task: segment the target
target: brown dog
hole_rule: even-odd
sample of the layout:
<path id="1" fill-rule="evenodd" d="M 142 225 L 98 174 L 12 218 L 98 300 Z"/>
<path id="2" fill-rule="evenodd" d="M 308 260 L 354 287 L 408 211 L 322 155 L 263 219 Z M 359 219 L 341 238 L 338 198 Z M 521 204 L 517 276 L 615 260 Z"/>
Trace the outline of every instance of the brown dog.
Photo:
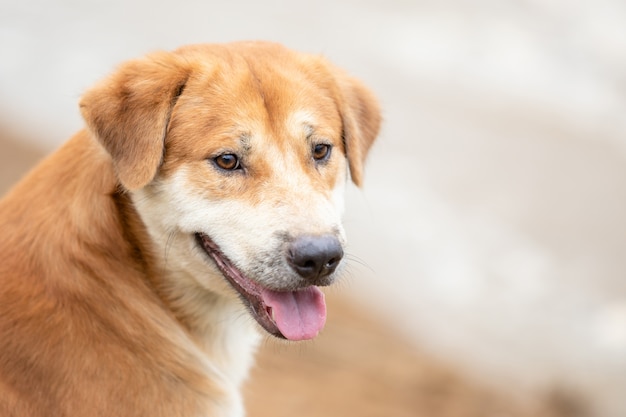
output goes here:
<path id="1" fill-rule="evenodd" d="M 340 220 L 347 170 L 357 185 L 361 183 L 363 161 L 378 132 L 380 117 L 376 99 L 362 85 L 318 57 L 296 53 L 273 43 L 250 43 L 192 46 L 125 63 L 110 77 L 85 94 L 80 105 L 87 126 L 19 183 L 0 203 L 0 416 L 144 416 L 148 417 L 243 416 L 239 385 L 246 376 L 259 335 L 257 323 L 272 335 L 293 340 L 313 338 L 323 327 L 326 314 L 323 293 L 317 288 L 334 282 L 345 242 Z"/>

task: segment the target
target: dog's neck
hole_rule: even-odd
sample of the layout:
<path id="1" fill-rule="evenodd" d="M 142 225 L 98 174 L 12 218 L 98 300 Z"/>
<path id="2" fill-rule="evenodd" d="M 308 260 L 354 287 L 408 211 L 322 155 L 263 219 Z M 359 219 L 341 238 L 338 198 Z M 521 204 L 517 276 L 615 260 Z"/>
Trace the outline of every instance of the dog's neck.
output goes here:
<path id="1" fill-rule="evenodd" d="M 253 363 L 254 355 L 260 339 L 260 335 L 256 327 L 247 313 L 243 312 L 238 300 L 234 301 L 209 292 L 198 292 L 197 287 L 186 288 L 185 283 L 189 283 L 193 278 L 184 272 L 165 270 L 159 278 L 171 282 L 176 282 L 180 284 L 169 288 L 168 293 L 162 296 L 169 298 L 169 308 L 175 314 L 177 319 L 191 334 L 196 343 L 214 363 L 217 368 L 232 382 L 238 387 L 244 381 Z"/>
<path id="2" fill-rule="evenodd" d="M 253 358 L 260 336 L 255 324 L 243 311 L 243 307 L 238 299 L 228 298 L 212 292 L 199 290 L 194 277 L 179 266 L 168 251 L 166 239 L 163 247 L 158 244 L 163 240 L 151 238 L 148 228 L 135 208 L 130 194 L 119 192 L 113 196 L 125 228 L 129 233 L 127 240 L 134 248 L 133 254 L 147 272 L 146 277 L 150 287 L 157 293 L 163 305 L 189 334 L 194 342 L 211 360 L 216 368 L 234 385 L 239 386 L 246 377 L 253 362 Z"/>
<path id="3" fill-rule="evenodd" d="M 208 292 L 199 292 L 197 286 L 193 285 L 186 287 L 195 279 L 187 273 L 173 268 L 168 268 L 168 264 L 165 259 L 160 258 L 155 260 L 155 265 L 160 265 L 158 272 L 150 277 L 158 291 L 164 304 L 180 324 L 190 334 L 192 339 L 211 361 L 213 365 L 231 382 L 236 386 L 240 386 L 247 376 L 253 361 L 260 337 L 255 325 L 247 314 L 243 312 L 238 300 L 233 300 Z"/>

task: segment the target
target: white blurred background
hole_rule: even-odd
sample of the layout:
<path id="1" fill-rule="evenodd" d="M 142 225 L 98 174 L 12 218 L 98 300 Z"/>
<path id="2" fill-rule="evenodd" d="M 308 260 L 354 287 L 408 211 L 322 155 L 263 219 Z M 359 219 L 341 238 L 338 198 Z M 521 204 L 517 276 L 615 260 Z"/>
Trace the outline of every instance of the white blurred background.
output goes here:
<path id="1" fill-rule="evenodd" d="M 50 152 L 82 126 L 76 103 L 81 92 L 123 60 L 158 49 L 172 49 L 183 44 L 251 39 L 275 40 L 299 50 L 322 54 L 366 82 L 382 99 L 386 124 L 370 159 L 364 189 L 350 188 L 347 221 L 352 265 L 341 291 L 412 339 L 417 347 L 454 365 L 481 381 L 527 397 L 561 392 L 589 406 L 589 416 L 618 417 L 626 416 L 626 3 L 622 0 L 319 0 L 314 2 L 234 0 L 229 2 L 184 0 L 174 2 L 138 0 L 0 0 L 0 123 L 33 139 L 33 145 Z"/>

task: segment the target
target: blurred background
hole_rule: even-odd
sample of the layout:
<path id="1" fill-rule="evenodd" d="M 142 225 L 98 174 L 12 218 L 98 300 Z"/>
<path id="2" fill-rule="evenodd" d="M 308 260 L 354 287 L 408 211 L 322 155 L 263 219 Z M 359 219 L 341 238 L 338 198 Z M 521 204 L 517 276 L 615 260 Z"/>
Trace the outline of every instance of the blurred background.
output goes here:
<path id="1" fill-rule="evenodd" d="M 380 97 L 386 124 L 369 159 L 364 188 L 350 187 L 346 223 L 350 244 L 350 267 L 340 286 L 331 290 L 328 329 L 319 339 L 306 345 L 285 346 L 266 340 L 247 391 L 249 416 L 525 416 L 622 417 L 626 415 L 626 2 L 620 0 L 381 0 L 253 1 L 0 0 L 0 193 L 44 154 L 56 148 L 82 126 L 76 102 L 83 91 L 122 61 L 159 49 L 173 49 L 183 44 L 251 39 L 273 40 L 302 51 L 321 54 L 363 80 Z"/>

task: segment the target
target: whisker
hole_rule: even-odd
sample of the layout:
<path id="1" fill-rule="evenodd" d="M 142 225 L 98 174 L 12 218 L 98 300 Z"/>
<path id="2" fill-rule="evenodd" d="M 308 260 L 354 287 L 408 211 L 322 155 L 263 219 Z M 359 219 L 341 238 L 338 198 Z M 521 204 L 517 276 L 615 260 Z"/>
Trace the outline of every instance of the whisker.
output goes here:
<path id="1" fill-rule="evenodd" d="M 355 263 L 365 268 L 371 272 L 372 273 L 376 273 L 376 272 L 366 261 L 361 258 L 356 256 L 349 253 L 346 253 L 345 258 L 346 260 L 350 262 L 350 263 L 346 264 L 349 266 L 350 264 L 351 263 Z"/>
<path id="2" fill-rule="evenodd" d="M 172 227 L 172 230 L 167 234 L 166 243 L 164 249 L 164 266 L 167 266 L 170 250 L 173 245 L 176 232 Z"/>

